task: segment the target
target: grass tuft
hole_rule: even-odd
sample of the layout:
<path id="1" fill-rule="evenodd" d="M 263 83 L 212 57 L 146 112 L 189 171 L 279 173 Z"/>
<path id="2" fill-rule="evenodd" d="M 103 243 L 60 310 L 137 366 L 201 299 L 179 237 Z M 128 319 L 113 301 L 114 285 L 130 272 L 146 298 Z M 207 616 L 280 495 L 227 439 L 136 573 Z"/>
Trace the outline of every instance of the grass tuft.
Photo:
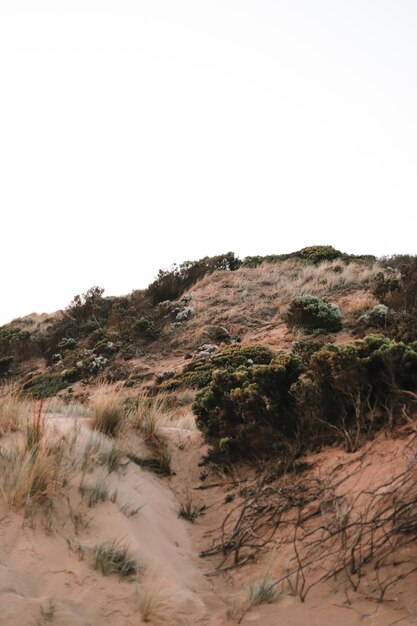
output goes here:
<path id="1" fill-rule="evenodd" d="M 92 412 L 91 423 L 92 428 L 108 436 L 115 437 L 119 431 L 124 421 L 124 410 L 122 401 L 120 395 L 113 392 L 108 394 L 103 387 L 98 392 L 91 403 L 91 408 Z"/>
<path id="2" fill-rule="evenodd" d="M 104 577 L 111 574 L 117 574 L 120 579 L 126 578 L 131 579 L 135 578 L 140 573 L 141 568 L 135 558 L 131 557 L 128 546 L 115 539 L 95 545 L 93 549 L 93 568 L 101 572 Z"/>

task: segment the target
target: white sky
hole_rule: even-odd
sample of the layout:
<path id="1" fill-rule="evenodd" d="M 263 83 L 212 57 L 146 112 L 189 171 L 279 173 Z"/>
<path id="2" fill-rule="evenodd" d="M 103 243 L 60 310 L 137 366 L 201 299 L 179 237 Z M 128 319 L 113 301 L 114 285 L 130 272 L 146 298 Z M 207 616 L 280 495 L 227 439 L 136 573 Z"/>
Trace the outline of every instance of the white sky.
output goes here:
<path id="1" fill-rule="evenodd" d="M 382 254 L 416 252 L 417 167 L 417 1 L 407 0 L 0 0 L 0 261 L 1 281 L 0 324 L 33 311 L 51 311 L 67 305 L 74 295 L 100 284 L 108 296 L 147 286 L 162 266 L 234 250 L 239 256 L 288 252 L 312 244 L 329 244 L 348 252 Z"/>

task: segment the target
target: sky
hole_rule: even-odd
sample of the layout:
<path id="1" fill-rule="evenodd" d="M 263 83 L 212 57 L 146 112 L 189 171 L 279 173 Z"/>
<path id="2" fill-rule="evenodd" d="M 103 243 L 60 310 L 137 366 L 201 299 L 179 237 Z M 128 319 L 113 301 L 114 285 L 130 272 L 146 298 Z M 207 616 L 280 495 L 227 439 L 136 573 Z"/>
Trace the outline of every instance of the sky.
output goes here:
<path id="1" fill-rule="evenodd" d="M 105 295 L 120 295 L 148 285 L 161 267 L 233 250 L 239 256 L 291 252 L 307 245 L 330 244 L 346 252 L 382 255 L 417 252 L 417 4 L 416 0 L 181 0 L 0 0 L 0 282 L 0 324 L 31 312 L 55 311 L 95 284 L 105 288 Z"/>

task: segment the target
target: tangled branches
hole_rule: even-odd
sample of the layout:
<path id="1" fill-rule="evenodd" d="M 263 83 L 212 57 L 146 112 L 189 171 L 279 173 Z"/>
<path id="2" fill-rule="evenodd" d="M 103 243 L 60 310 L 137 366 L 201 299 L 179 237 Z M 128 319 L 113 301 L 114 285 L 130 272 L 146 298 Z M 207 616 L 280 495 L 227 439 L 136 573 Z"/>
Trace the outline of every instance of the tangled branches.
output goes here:
<path id="1" fill-rule="evenodd" d="M 266 475 L 254 485 L 241 492 L 242 501 L 224 518 L 218 539 L 202 556 L 218 554 L 222 557 L 215 573 L 243 565 L 256 558 L 264 549 L 279 548 L 279 554 L 288 554 L 288 561 L 282 576 L 275 580 L 275 585 L 288 588 L 304 601 L 308 593 L 319 584 L 331 581 L 339 586 L 356 591 L 361 587 L 366 594 L 382 602 L 387 591 L 397 583 L 417 571 L 417 553 L 413 546 L 417 538 L 417 449 L 414 438 L 403 450 L 402 456 L 391 464 L 395 469 L 386 480 L 375 480 L 375 467 L 368 459 L 366 450 L 333 468 L 329 476 L 323 478 L 318 471 L 285 478 L 269 485 Z"/>

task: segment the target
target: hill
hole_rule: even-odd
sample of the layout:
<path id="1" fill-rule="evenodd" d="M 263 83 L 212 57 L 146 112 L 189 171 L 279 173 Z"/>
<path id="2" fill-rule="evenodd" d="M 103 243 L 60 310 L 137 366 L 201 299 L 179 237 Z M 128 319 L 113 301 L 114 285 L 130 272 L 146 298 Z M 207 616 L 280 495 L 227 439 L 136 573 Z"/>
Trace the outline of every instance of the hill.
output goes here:
<path id="1" fill-rule="evenodd" d="M 417 259 L 413 257 L 355 257 L 326 246 L 313 246 L 291 254 L 239 259 L 231 253 L 163 269 L 149 287 L 116 299 L 95 286 L 52 316 L 32 314 L 0 327 L 0 407 L 2 490 L 0 525 L 3 540 L 0 563 L 0 624 L 127 625 L 144 623 L 221 625 L 229 623 L 334 625 L 415 623 L 417 607 L 413 591 L 417 578 L 416 402 L 417 398 Z"/>

